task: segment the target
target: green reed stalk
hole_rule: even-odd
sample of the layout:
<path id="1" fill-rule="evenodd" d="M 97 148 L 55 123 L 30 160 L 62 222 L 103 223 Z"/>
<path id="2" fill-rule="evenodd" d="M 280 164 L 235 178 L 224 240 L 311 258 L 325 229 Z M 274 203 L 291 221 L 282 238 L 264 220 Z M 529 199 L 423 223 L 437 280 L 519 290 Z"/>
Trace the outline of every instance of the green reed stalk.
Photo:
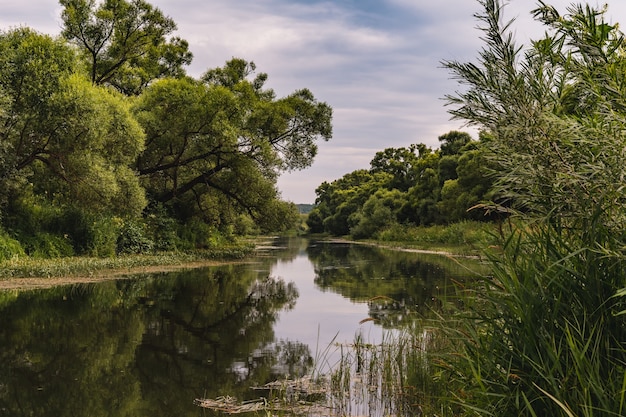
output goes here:
<path id="1" fill-rule="evenodd" d="M 549 225 L 539 225 L 514 233 L 506 243 L 502 254 L 493 257 L 493 276 L 483 280 L 470 296 L 469 313 L 462 313 L 463 320 L 459 328 L 448 330 L 459 344 L 460 354 L 449 358 L 453 364 L 448 375 L 458 391 L 451 393 L 472 413 L 480 415 L 575 416 L 587 417 L 623 415 L 626 362 L 626 321 L 615 313 L 623 309 L 623 300 L 612 296 L 624 283 L 624 263 L 622 256 L 600 247 L 590 247 Z M 593 236 L 592 240 L 598 241 L 602 236 Z"/>

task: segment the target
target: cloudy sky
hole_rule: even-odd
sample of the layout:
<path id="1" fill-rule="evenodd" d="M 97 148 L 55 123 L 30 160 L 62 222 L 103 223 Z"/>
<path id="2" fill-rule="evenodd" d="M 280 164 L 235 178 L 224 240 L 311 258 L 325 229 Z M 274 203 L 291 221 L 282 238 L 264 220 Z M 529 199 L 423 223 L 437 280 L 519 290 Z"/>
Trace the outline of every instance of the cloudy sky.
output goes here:
<path id="1" fill-rule="evenodd" d="M 220 66 L 233 57 L 254 61 L 258 71 L 269 73 L 268 85 L 281 97 L 301 88 L 309 88 L 318 100 L 326 102 L 334 108 L 334 133 L 332 141 L 320 143 L 318 155 L 312 167 L 300 172 L 284 174 L 278 184 L 284 199 L 298 203 L 313 203 L 316 189 L 323 181 L 331 181 L 357 169 L 366 168 L 376 152 L 389 147 L 400 147 L 421 142 L 436 149 L 439 136 L 452 130 L 465 130 L 475 136 L 475 132 L 465 128 L 461 122 L 451 121 L 442 97 L 457 90 L 457 84 L 441 66 L 442 60 L 473 61 L 481 45 L 474 14 L 482 10 L 475 0 L 153 0 L 152 4 L 174 19 L 178 26 L 177 35 L 189 41 L 194 60 L 187 73 L 197 77 L 207 69 Z M 60 7 L 57 0 L 0 0 L 0 28 L 4 30 L 18 26 L 28 26 L 54 36 L 60 32 Z M 505 17 L 517 19 L 514 27 L 518 43 L 527 44 L 529 38 L 539 36 L 543 30 L 529 16 L 536 4 L 535 0 L 511 0 L 505 8 Z M 608 21 L 626 23 L 626 2 L 617 0 L 600 1 L 609 4 Z M 573 2 L 568 0 L 547 0 L 562 12 Z"/>

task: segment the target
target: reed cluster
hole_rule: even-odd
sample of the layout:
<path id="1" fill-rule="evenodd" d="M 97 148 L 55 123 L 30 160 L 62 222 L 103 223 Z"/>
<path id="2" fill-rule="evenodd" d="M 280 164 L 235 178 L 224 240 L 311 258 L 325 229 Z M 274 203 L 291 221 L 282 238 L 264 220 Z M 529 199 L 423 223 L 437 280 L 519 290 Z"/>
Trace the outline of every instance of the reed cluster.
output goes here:
<path id="1" fill-rule="evenodd" d="M 357 335 L 353 344 L 345 344 L 337 345 L 340 354 L 339 362 L 328 375 L 329 384 L 328 405 L 335 415 L 406 416 L 425 416 L 429 415 L 452 416 L 461 408 L 449 401 L 447 383 L 439 377 L 440 369 L 435 364 L 438 356 L 445 352 L 449 352 L 451 345 L 444 333 L 434 327 L 417 325 L 413 328 L 386 332 L 382 341 L 375 343 L 368 343 L 361 335 Z"/>
<path id="2" fill-rule="evenodd" d="M 448 326 L 448 335 L 459 345 L 457 354 L 447 356 L 452 401 L 463 405 L 468 415 L 583 416 L 618 416 L 626 413 L 626 322 L 620 313 L 625 309 L 624 298 L 615 292 L 624 285 L 624 257 L 601 246 L 590 247 L 567 239 L 550 225 L 543 224 L 528 227 L 511 234 L 501 253 L 492 255 L 493 275 L 482 280 L 477 288 L 468 290 L 467 304 L 455 326 Z"/>

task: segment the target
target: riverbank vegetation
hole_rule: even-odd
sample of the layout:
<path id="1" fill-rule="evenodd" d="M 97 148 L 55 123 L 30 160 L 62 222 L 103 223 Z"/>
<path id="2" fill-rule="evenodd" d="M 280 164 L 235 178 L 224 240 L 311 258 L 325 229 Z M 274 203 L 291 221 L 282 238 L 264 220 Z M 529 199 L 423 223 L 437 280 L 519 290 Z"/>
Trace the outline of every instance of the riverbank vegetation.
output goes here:
<path id="1" fill-rule="evenodd" d="M 500 0 L 478 0 L 484 10 L 478 16 L 484 46 L 476 63 L 443 62 L 463 88 L 448 98 L 452 115 L 480 129 L 478 141 L 456 130 L 440 136 L 437 151 L 420 144 L 377 152 L 367 170 L 358 170 L 318 187 L 316 205 L 306 218 L 310 232 L 438 248 L 441 243 L 497 247 L 487 252 L 492 273 L 457 288 L 464 301 L 443 306 L 453 317 L 425 322 L 415 329 L 415 340 L 398 339 L 396 346 L 386 348 L 398 361 L 398 387 L 418 386 L 411 411 L 441 415 L 616 416 L 626 412 L 625 232 L 626 124 L 626 43 L 617 25 L 604 21 L 605 9 L 575 4 L 562 13 L 542 1 L 532 14 L 546 28 L 546 34 L 525 48 L 517 46 Z M 281 99 L 264 86 L 267 74 L 254 75 L 255 64 L 236 58 L 194 80 L 183 72 L 192 57 L 184 40 L 171 36 L 176 24 L 144 1 L 95 4 L 79 0 L 63 0 L 63 40 L 20 28 L 0 33 L 0 260 L 87 255 L 86 262 L 118 255 L 203 250 L 227 246 L 245 234 L 287 230 L 300 220 L 295 205 L 280 200 L 275 179 L 282 170 L 307 168 L 315 157 L 317 141 L 331 138 L 331 109 L 305 88 Z"/>
<path id="2" fill-rule="evenodd" d="M 357 239 L 372 239 L 388 240 L 400 237 L 409 228 L 447 225 L 467 221 L 489 221 L 500 220 L 496 212 L 485 213 L 475 207 L 490 198 L 493 179 L 489 161 L 486 156 L 488 136 L 484 135 L 478 140 L 474 140 L 465 132 L 452 131 L 439 137 L 440 149 L 434 150 L 423 144 L 417 144 L 404 148 L 388 148 L 377 153 L 371 161 L 369 170 L 357 170 L 329 183 L 325 182 L 316 189 L 316 205 L 309 215 L 307 221 L 311 233 L 327 233 L 338 236 L 349 235 Z M 406 239 L 410 239 L 410 233 L 406 233 Z"/>
<path id="3" fill-rule="evenodd" d="M 254 244 L 242 242 L 236 245 L 224 246 L 213 249 L 205 249 L 197 251 L 175 252 L 161 252 L 154 254 L 136 254 L 111 257 L 93 257 L 83 256 L 43 259 L 28 257 L 16 257 L 0 262 L 0 288 L 19 288 L 25 286 L 23 282 L 14 280 L 14 278 L 47 278 L 51 285 L 76 282 L 83 278 L 92 280 L 117 277 L 135 273 L 133 272 L 150 270 L 156 272 L 227 262 L 240 261 L 254 251 Z M 33 285 L 42 286 L 47 286 L 44 282 L 36 283 L 32 280 Z"/>
<path id="4" fill-rule="evenodd" d="M 209 69 L 196 80 L 184 72 L 193 57 L 185 40 L 175 36 L 176 23 L 146 1 L 95 2 L 84 0 L 61 0 L 62 37 L 56 38 L 22 27 L 0 32 L 0 260 L 26 255 L 36 258 L 55 258 L 73 256 L 109 257 L 114 255 L 208 249 L 230 244 L 240 235 L 275 232 L 291 228 L 299 220 L 296 205 L 281 200 L 275 181 L 281 171 L 307 168 L 314 160 L 318 143 L 332 137 L 332 109 L 304 87 L 282 98 L 265 86 L 268 75 L 256 72 L 255 63 L 234 57 L 222 67 Z"/>
<path id="5" fill-rule="evenodd" d="M 605 416 L 624 415 L 626 404 L 626 347 L 626 323 L 622 314 L 626 306 L 621 289 L 626 286 L 624 240 L 626 227 L 623 159 L 626 146 L 626 93 L 623 75 L 626 71 L 624 35 L 603 17 L 606 10 L 584 5 L 572 5 L 563 13 L 542 2 L 532 15 L 546 27 L 546 36 L 525 49 L 514 44 L 511 25 L 504 20 L 501 1 L 483 0 L 484 11 L 478 16 L 485 44 L 476 63 L 448 62 L 444 63 L 464 87 L 464 92 L 448 97 L 454 115 L 490 133 L 489 158 L 500 168 L 493 192 L 503 198 L 508 212 L 523 222 L 524 228 L 505 229 L 503 251 L 492 258 L 493 276 L 485 278 L 477 288 L 467 289 L 468 301 L 456 325 L 449 334 L 460 350 L 446 359 L 447 378 L 454 403 L 460 404 L 468 415 L 583 416 Z"/>
<path id="6" fill-rule="evenodd" d="M 626 202 L 624 190 L 626 135 L 625 37 L 616 25 L 604 20 L 606 9 L 574 4 L 563 13 L 541 1 L 532 14 L 546 29 L 545 35 L 525 48 L 514 43 L 513 22 L 505 21 L 503 3 L 497 0 L 480 0 L 483 12 L 477 15 L 484 44 L 477 63 L 443 62 L 463 88 L 447 98 L 453 116 L 481 129 L 481 140 L 469 148 L 458 147 L 456 187 L 463 184 L 464 152 L 480 153 L 487 191 L 455 206 L 460 216 L 474 216 L 480 212 L 508 219 L 498 227 L 499 250 L 488 252 L 492 272 L 473 285 L 459 286 L 464 302 L 459 311 L 454 304 L 441 322 L 422 323 L 445 337 L 449 344 L 431 349 L 427 363 L 411 367 L 409 372 L 423 377 L 427 365 L 433 384 L 428 400 L 422 400 L 427 415 L 616 416 L 626 412 L 626 324 L 624 316 Z M 442 170 L 442 152 L 419 147 L 378 153 L 369 171 L 354 172 L 318 188 L 318 208 L 310 217 L 309 226 L 332 233 L 379 238 L 408 220 L 414 224 L 446 223 L 446 186 L 451 187 Z M 408 190 L 398 183 L 396 167 L 403 167 L 414 177 Z M 392 155 L 397 164 L 379 164 L 385 155 Z M 410 200 L 426 190 L 431 200 Z M 414 335 L 419 342 L 424 327 Z M 462 187 L 454 196 L 467 195 Z"/>

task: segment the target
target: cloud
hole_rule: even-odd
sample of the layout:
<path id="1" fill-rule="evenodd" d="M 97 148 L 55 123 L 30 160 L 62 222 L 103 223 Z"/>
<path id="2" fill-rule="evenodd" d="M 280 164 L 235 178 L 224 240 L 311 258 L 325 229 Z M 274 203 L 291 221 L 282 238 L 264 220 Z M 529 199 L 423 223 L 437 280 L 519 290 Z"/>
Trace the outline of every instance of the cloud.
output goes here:
<path id="1" fill-rule="evenodd" d="M 195 59 L 188 72 L 193 76 L 199 76 L 208 69 L 221 66 L 233 56 L 256 62 L 258 71 L 269 73 L 267 86 L 283 97 L 300 88 L 309 88 L 319 100 L 329 103 L 334 109 L 334 136 L 331 141 L 319 143 L 319 154 L 313 166 L 304 172 L 285 174 L 278 181 L 284 198 L 296 202 L 312 202 L 315 197 L 314 190 L 323 181 L 332 181 L 353 170 L 367 168 L 376 151 L 422 142 L 432 147 L 438 147 L 438 137 L 451 130 L 465 130 L 462 121 L 451 121 L 442 98 L 460 88 L 441 65 L 442 60 L 474 61 L 482 45 L 474 14 L 481 11 L 480 2 L 472 0 L 236 0 L 151 0 L 153 4 L 178 23 L 177 35 L 188 40 Z M 45 33 L 60 33 L 60 7 L 57 0 L 30 0 L 21 2 L 0 0 L 0 26 L 5 29 L 25 24 Z M 504 10 L 506 19 L 517 18 L 514 28 L 518 44 L 528 44 L 528 38 L 541 36 L 543 28 L 531 19 L 530 12 L 537 2 L 509 0 Z M 626 2 L 609 1 L 609 22 L 626 15 Z M 547 1 L 565 13 L 570 0 Z"/>
<path id="2" fill-rule="evenodd" d="M 11 1 L 13 0 L 0 0 L 0 30 L 6 30 L 18 27 L 26 26 L 31 27 L 43 33 L 53 35 L 57 35 L 61 30 L 61 21 L 60 17 L 62 9 L 57 0 Z"/>

